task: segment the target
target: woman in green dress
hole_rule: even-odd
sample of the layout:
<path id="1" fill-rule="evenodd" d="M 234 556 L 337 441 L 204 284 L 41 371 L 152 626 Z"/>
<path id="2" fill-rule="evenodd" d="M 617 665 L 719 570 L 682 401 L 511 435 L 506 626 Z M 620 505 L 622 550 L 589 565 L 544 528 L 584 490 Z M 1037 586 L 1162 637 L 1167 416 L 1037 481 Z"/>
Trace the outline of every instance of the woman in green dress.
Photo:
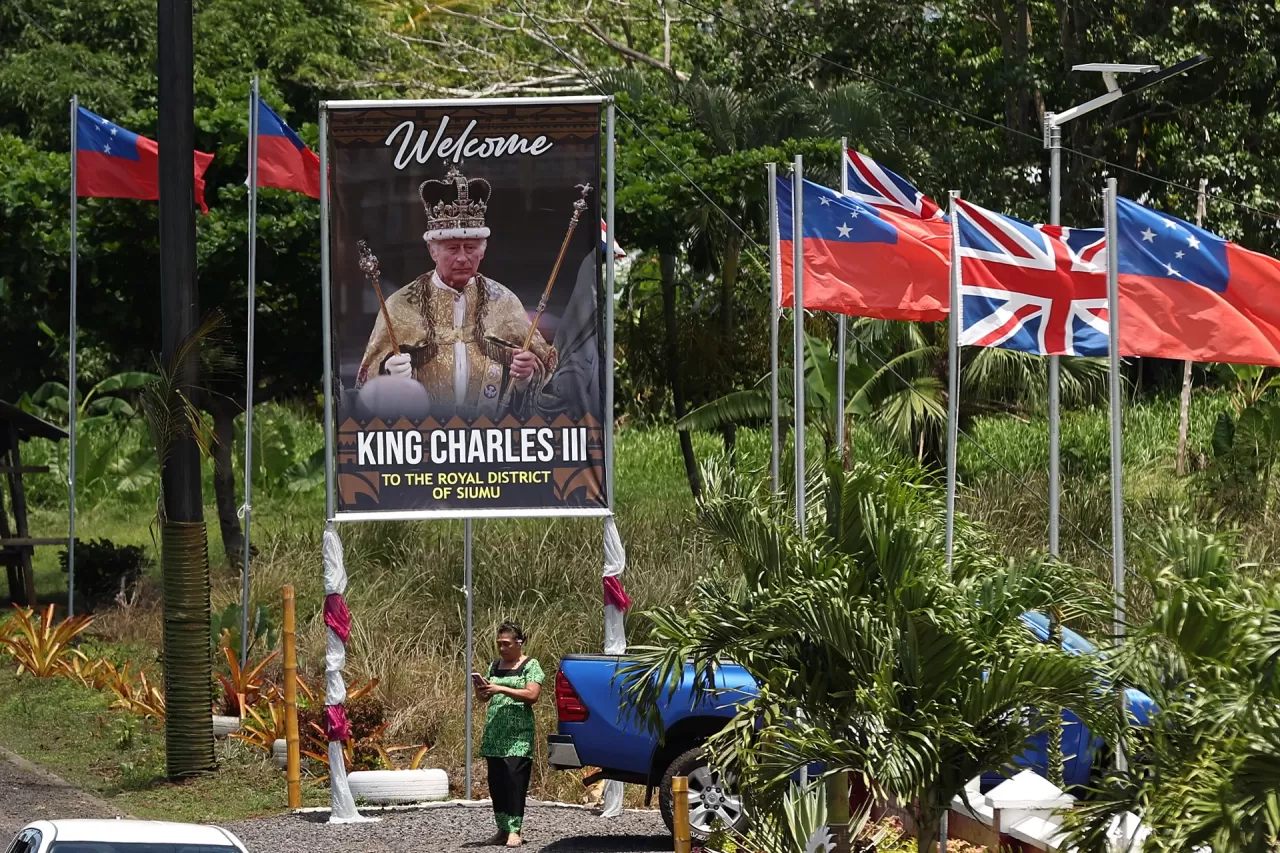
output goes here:
<path id="1" fill-rule="evenodd" d="M 526 798 L 530 777 L 535 734 L 535 725 L 532 705 L 538 700 L 545 676 L 539 662 L 524 655 L 525 635 L 517 623 L 507 620 L 497 630 L 497 647 L 499 656 L 490 666 L 487 677 L 473 676 L 477 697 L 488 704 L 480 754 L 487 759 L 488 781 L 498 831 L 489 844 L 516 847 L 522 845 L 521 832 Z"/>

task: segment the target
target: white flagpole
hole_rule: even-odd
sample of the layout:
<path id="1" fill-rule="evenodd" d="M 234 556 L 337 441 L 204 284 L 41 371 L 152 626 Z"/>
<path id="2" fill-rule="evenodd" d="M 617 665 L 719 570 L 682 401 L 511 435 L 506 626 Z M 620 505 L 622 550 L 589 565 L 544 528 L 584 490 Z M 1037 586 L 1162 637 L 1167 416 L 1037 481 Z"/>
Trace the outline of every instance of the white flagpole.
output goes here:
<path id="1" fill-rule="evenodd" d="M 954 543 L 957 447 L 958 443 L 958 414 L 960 375 L 960 332 L 963 324 L 960 285 L 962 276 L 957 201 L 961 194 L 953 189 L 949 194 L 950 200 L 949 211 L 951 222 L 950 311 L 948 321 L 948 396 L 946 470 L 945 549 L 945 558 L 948 571 L 952 570 L 954 559 Z"/>
<path id="2" fill-rule="evenodd" d="M 256 254 L 258 175 L 259 97 L 259 78 L 255 75 L 252 81 L 250 97 L 248 161 L 249 178 L 248 211 L 247 333 L 245 366 L 246 374 L 245 408 L 244 517 L 242 586 L 241 603 L 242 607 L 241 668 L 247 665 L 249 642 L 251 510 L 251 497 L 253 462 L 253 415 L 255 346 L 254 341 L 255 324 Z"/>
<path id="3" fill-rule="evenodd" d="M 780 456 L 779 379 L 779 338 L 780 290 L 781 284 L 777 200 L 776 163 L 767 163 L 769 213 L 770 306 L 770 394 L 771 416 L 770 473 L 772 491 L 776 494 L 779 490 Z"/>
<path id="4" fill-rule="evenodd" d="M 68 478 L 69 500 L 68 579 L 68 618 L 74 615 L 75 611 L 76 473 L 77 364 L 76 357 L 78 329 L 77 315 L 78 251 L 77 239 L 78 219 L 78 119 L 79 110 L 78 95 L 73 95 L 70 104 L 70 248 L 68 386 L 68 408 L 69 460 Z M 28 606 L 34 607 L 36 602 L 30 602 Z"/>
<path id="5" fill-rule="evenodd" d="M 801 536 L 805 536 L 805 412 L 804 342 L 803 259 L 803 156 L 798 154 L 794 157 L 792 194 L 793 288 L 793 355 L 795 422 L 795 490 L 797 530 Z"/>
<path id="6" fill-rule="evenodd" d="M 1110 371 L 1109 380 L 1110 399 L 1111 481 L 1113 576 L 1114 596 L 1113 629 L 1116 643 L 1122 643 L 1125 633 L 1125 559 L 1123 521 L 1123 486 L 1120 357 L 1120 334 L 1118 288 L 1117 182 L 1115 178 L 1108 178 L 1104 195 L 1105 209 Z M 1116 764 L 1118 771 L 1128 769 L 1122 741 L 1117 742 Z M 1122 723 L 1124 714 L 1122 693 L 1121 700 Z"/>
<path id="7" fill-rule="evenodd" d="M 843 465 L 847 460 L 845 449 L 845 404 L 847 353 L 847 316 L 842 313 L 838 315 L 837 336 L 837 377 L 836 408 L 836 440 L 838 457 Z M 842 196 L 848 193 L 847 149 L 848 145 L 846 136 L 840 139 L 840 188 Z"/>

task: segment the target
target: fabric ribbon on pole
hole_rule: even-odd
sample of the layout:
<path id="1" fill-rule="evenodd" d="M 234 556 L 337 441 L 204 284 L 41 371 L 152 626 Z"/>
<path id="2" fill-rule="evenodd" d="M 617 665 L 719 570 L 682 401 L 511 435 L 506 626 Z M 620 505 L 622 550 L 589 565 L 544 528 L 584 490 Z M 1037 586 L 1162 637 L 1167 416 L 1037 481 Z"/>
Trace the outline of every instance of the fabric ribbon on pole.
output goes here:
<path id="1" fill-rule="evenodd" d="M 326 688 L 323 718 L 328 747 L 331 795 L 330 823 L 351 823 L 372 820 L 358 814 L 348 783 L 343 745 L 352 735 L 345 711 L 346 689 L 342 674 L 346 657 L 345 644 L 350 635 L 351 619 L 343 597 L 348 581 L 345 569 L 342 544 L 335 525 L 329 521 L 325 528 L 322 547 L 326 598 L 325 605 L 325 619 L 327 630 L 325 665 Z"/>

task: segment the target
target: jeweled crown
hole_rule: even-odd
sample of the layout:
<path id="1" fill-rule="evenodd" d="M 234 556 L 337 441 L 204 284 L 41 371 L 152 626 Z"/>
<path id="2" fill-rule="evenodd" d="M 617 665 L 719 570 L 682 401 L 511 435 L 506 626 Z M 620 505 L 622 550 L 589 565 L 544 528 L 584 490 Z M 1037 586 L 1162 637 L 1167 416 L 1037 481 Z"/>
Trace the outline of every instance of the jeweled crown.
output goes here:
<path id="1" fill-rule="evenodd" d="M 488 238 L 489 230 L 485 225 L 487 205 L 492 193 L 492 187 L 488 181 L 483 179 L 467 179 L 454 164 L 449 169 L 443 180 L 429 179 L 420 185 L 419 191 L 428 219 L 428 229 L 424 236 L 425 240 L 454 238 L 473 239 Z"/>

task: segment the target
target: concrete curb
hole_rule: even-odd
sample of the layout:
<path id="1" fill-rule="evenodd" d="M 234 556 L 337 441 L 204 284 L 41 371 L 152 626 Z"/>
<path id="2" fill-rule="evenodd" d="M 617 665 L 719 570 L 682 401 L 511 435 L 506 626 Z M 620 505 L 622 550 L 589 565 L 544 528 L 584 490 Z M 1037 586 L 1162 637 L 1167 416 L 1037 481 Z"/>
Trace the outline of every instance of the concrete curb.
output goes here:
<path id="1" fill-rule="evenodd" d="M 488 798 L 478 800 L 451 800 L 418 804 L 375 806 L 360 806 L 357 810 L 361 813 L 382 813 L 454 808 L 492 808 L 492 803 Z M 531 806 L 578 811 L 599 812 L 601 807 L 595 806 L 528 799 L 526 805 Z M 292 810 L 292 814 L 319 814 L 332 812 L 330 807 L 318 806 Z M 657 809 L 644 809 L 626 808 L 623 812 L 640 813 L 655 813 Z"/>

